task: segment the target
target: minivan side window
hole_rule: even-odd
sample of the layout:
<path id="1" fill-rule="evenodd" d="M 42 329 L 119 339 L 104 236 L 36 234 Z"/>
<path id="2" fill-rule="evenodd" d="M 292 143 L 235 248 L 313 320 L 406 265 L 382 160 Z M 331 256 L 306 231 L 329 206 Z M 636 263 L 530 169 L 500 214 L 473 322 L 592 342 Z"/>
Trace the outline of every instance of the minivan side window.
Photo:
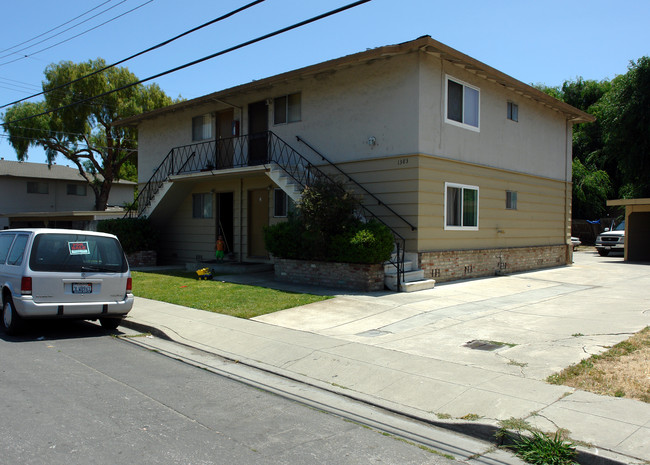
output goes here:
<path id="1" fill-rule="evenodd" d="M 25 235 L 18 235 L 15 241 L 7 260 L 7 265 L 21 265 L 23 260 L 24 253 L 29 236 Z"/>
<path id="2" fill-rule="evenodd" d="M 16 234 L 4 234 L 0 236 L 0 264 L 4 264 L 8 255 L 11 245 Z"/>

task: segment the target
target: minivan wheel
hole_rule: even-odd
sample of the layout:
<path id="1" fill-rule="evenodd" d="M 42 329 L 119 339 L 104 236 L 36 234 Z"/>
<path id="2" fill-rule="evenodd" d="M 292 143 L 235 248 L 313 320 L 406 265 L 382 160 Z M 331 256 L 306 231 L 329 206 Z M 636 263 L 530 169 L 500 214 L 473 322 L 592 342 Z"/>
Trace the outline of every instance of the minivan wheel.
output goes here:
<path id="1" fill-rule="evenodd" d="M 15 334 L 19 327 L 21 322 L 21 318 L 17 313 L 13 303 L 10 298 L 3 303 L 2 320 L 3 328 L 6 333 L 10 335 Z"/>
<path id="2" fill-rule="evenodd" d="M 99 318 L 100 323 L 103 328 L 110 330 L 115 330 L 121 323 L 123 318 L 119 317 L 114 317 L 116 318 L 110 317 L 112 318 Z"/>

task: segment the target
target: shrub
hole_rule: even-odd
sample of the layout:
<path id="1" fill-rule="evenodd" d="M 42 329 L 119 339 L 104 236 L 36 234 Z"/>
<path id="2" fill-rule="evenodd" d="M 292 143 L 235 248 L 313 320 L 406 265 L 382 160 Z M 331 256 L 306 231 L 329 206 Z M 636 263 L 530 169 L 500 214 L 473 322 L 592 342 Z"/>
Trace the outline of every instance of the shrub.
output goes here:
<path id="1" fill-rule="evenodd" d="M 287 222 L 280 223 L 264 228 L 266 249 L 274 256 L 280 258 L 367 264 L 381 263 L 389 259 L 394 245 L 394 238 L 390 230 L 384 225 L 375 220 L 365 223 L 357 215 L 356 208 L 358 201 L 349 193 L 345 191 L 343 184 L 324 180 L 318 180 L 304 190 L 296 213 L 290 216 Z"/>
<path id="2" fill-rule="evenodd" d="M 127 254 L 143 250 L 156 250 L 158 237 L 148 218 L 123 218 L 117 219 L 102 220 L 98 222 L 97 231 L 116 235 L 120 241 L 125 252 Z"/>
<path id="3" fill-rule="evenodd" d="M 264 230 L 264 236 L 266 248 L 272 255 L 282 258 L 301 259 L 302 247 L 299 245 L 303 242 L 304 229 L 301 223 L 295 220 L 295 218 L 289 218 L 288 221 L 265 227 Z"/>
<path id="4" fill-rule="evenodd" d="M 394 238 L 391 232 L 385 225 L 373 220 L 365 224 L 360 222 L 353 228 L 342 234 L 333 237 L 330 249 L 330 260 L 334 261 L 352 263 L 382 263 L 389 259 L 394 246 Z"/>
<path id="5" fill-rule="evenodd" d="M 323 240 L 327 240 L 355 225 L 358 221 L 355 215 L 357 200 L 349 193 L 345 191 L 344 184 L 325 180 L 317 180 L 311 185 L 305 188 L 302 194 L 299 206 L 300 218 L 306 229 L 313 232 L 316 236 L 320 236 Z"/>

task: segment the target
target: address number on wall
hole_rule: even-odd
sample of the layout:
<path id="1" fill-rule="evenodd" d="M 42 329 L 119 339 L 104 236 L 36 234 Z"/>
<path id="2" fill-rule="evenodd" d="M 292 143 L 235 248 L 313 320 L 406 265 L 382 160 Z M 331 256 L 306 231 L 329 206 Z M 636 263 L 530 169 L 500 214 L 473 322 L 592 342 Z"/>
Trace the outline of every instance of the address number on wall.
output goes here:
<path id="1" fill-rule="evenodd" d="M 398 159 L 398 166 L 400 165 L 404 165 L 408 164 L 408 158 L 401 158 L 403 159 Z"/>

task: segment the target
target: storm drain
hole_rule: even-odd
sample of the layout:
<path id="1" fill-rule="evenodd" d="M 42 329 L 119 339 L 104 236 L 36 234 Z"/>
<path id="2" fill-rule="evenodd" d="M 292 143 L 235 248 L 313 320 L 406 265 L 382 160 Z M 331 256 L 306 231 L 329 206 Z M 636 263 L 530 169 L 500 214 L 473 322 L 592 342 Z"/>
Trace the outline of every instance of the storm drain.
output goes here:
<path id="1" fill-rule="evenodd" d="M 468 347 L 468 348 L 476 350 L 489 351 L 493 351 L 507 346 L 507 344 L 491 341 L 477 340 L 473 340 L 464 344 L 464 347 Z"/>

